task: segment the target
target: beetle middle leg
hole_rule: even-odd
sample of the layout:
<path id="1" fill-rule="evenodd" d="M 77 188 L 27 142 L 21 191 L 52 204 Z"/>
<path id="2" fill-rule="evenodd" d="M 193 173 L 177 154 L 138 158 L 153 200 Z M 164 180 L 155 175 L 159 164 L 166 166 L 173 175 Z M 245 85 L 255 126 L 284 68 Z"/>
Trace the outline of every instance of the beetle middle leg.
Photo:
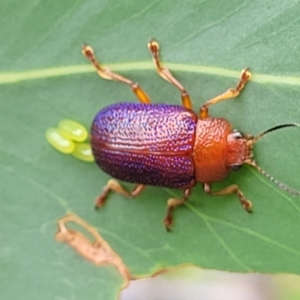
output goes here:
<path id="1" fill-rule="evenodd" d="M 203 186 L 205 192 L 210 195 L 215 196 L 222 195 L 235 194 L 240 202 L 243 208 L 249 213 L 251 213 L 252 204 L 249 200 L 245 198 L 243 194 L 237 185 L 234 184 L 227 187 L 218 191 L 212 192 L 211 189 L 211 185 L 207 183 L 204 183 Z"/>
<path id="2" fill-rule="evenodd" d="M 101 207 L 105 204 L 108 194 L 112 191 L 116 192 L 128 198 L 136 197 L 137 196 L 144 190 L 146 186 L 141 184 L 137 185 L 131 192 L 126 191 L 119 183 L 118 181 L 114 179 L 110 179 L 104 187 L 101 194 L 96 198 L 95 204 L 95 208 L 97 208 Z"/>
<path id="3" fill-rule="evenodd" d="M 209 117 L 208 106 L 214 104 L 218 103 L 218 102 L 230 99 L 235 98 L 239 95 L 241 91 L 245 86 L 246 83 L 250 80 L 251 76 L 251 74 L 248 68 L 244 68 L 241 72 L 240 78 L 236 87 L 234 88 L 230 88 L 223 93 L 207 101 L 201 106 L 199 114 L 199 118 L 202 119 Z"/>
<path id="4" fill-rule="evenodd" d="M 173 212 L 175 208 L 176 207 L 185 203 L 190 195 L 192 190 L 190 189 L 185 189 L 184 192 L 183 198 L 179 199 L 173 198 L 169 198 L 167 204 L 167 213 L 164 219 L 164 224 L 166 228 L 167 231 L 170 231 L 170 228 L 173 222 Z"/>
<path id="5" fill-rule="evenodd" d="M 182 85 L 171 73 L 167 68 L 161 66 L 159 55 L 159 43 L 153 40 L 149 40 L 151 41 L 148 44 L 148 48 L 150 52 L 152 55 L 153 61 L 156 68 L 157 73 L 164 79 L 173 85 L 180 90 L 181 94 L 182 104 L 185 108 L 192 109 L 192 105 L 190 97 L 188 93 L 184 87 Z"/>
<path id="6" fill-rule="evenodd" d="M 145 91 L 135 82 L 118 74 L 113 72 L 109 69 L 102 66 L 95 56 L 94 51 L 92 47 L 85 44 L 82 48 L 82 54 L 92 63 L 96 70 L 99 76 L 103 78 L 108 80 L 112 80 L 124 83 L 130 86 L 132 91 L 136 96 L 140 102 L 147 104 L 148 104 L 152 103 L 149 97 Z"/>

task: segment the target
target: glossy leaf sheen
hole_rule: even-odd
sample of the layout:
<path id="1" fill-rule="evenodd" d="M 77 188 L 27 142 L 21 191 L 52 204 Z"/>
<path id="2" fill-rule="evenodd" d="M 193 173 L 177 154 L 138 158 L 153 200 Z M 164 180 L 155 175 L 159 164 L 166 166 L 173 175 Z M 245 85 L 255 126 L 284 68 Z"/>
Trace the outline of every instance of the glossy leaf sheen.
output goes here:
<path id="1" fill-rule="evenodd" d="M 121 68 L 123 63 L 140 63 L 140 71 L 130 71 L 127 66 L 120 72 L 138 82 L 147 91 L 154 102 L 180 104 L 179 92 L 149 69 L 150 56 L 145 47 L 149 38 L 154 37 L 161 43 L 163 60 L 178 65 L 175 74 L 191 94 L 195 109 L 206 100 L 236 84 L 238 71 L 248 65 L 253 73 L 253 82 L 248 85 L 240 98 L 221 103 L 211 108 L 211 114 L 229 119 L 236 128 L 246 133 L 256 134 L 277 124 L 300 121 L 300 94 L 299 25 L 300 3 L 296 1 L 192 1 L 186 3 L 170 1 L 145 2 L 141 1 L 14 1 L 4 0 L 0 13 L 0 67 L 0 84 L 0 102 L 1 180 L 0 239 L 0 286 L 2 299 L 114 299 L 122 280 L 113 267 L 98 268 L 81 258 L 70 248 L 54 241 L 55 221 L 70 210 L 96 227 L 129 267 L 134 275 L 149 274 L 164 267 L 190 263 L 206 268 L 244 272 L 283 272 L 300 273 L 300 200 L 280 191 L 266 179 L 247 166 L 232 174 L 223 182 L 213 185 L 215 190 L 232 183 L 238 184 L 247 198 L 252 199 L 254 214 L 245 213 L 234 196 L 212 198 L 204 194 L 200 186 L 195 188 L 188 204 L 176 210 L 173 233 L 167 234 L 162 224 L 167 198 L 181 196 L 180 191 L 149 187 L 139 198 L 131 201 L 113 193 L 104 209 L 93 211 L 93 200 L 109 177 L 94 165 L 85 163 L 55 151 L 45 140 L 44 132 L 64 118 L 77 120 L 88 128 L 97 111 L 109 104 L 124 101 L 136 101 L 129 88 L 124 85 L 99 79 L 95 73 L 85 73 L 92 68 L 84 69 L 87 62 L 80 53 L 82 43 L 91 43 L 102 62 L 108 62 Z M 296 127 L 267 135 L 255 147 L 257 162 L 270 174 L 294 188 L 300 189 L 300 131 Z M 37 72 L 24 74 L 26 81 L 16 81 L 13 73 L 32 71 Z M 67 72 L 69 66 L 77 66 L 77 75 L 58 76 Z"/>

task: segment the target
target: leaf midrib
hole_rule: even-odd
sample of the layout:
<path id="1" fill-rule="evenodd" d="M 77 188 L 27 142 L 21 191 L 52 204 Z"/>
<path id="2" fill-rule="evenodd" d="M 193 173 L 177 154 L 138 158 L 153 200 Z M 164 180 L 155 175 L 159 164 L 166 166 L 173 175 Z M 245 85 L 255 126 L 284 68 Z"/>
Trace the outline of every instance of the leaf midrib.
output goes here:
<path id="1" fill-rule="evenodd" d="M 0 85 L 9 84 L 30 80 L 35 80 L 56 77 L 80 74 L 96 72 L 91 65 L 74 65 L 50 68 L 30 70 L 26 71 L 14 72 L 0 73 Z M 165 65 L 172 70 L 176 71 L 187 72 L 219 76 L 233 78 L 239 78 L 240 72 L 239 71 L 211 66 L 198 65 L 180 64 L 166 62 Z M 251 81 L 259 83 L 268 83 L 284 85 L 300 85 L 300 76 L 288 76 L 265 74 L 253 73 L 252 76 Z M 149 61 L 141 61 L 137 62 L 133 62 L 110 64 L 104 66 L 116 71 L 130 71 L 135 70 L 139 71 L 148 70 L 154 71 L 153 63 Z"/>

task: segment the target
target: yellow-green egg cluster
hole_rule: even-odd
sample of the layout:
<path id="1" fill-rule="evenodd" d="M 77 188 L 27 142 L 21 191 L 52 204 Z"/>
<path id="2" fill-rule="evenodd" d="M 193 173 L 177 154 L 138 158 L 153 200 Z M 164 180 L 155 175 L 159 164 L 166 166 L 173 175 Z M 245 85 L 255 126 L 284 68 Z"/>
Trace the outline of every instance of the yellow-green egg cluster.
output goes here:
<path id="1" fill-rule="evenodd" d="M 52 127 L 47 130 L 45 134 L 47 142 L 52 145 L 55 149 L 62 153 L 67 154 L 71 154 L 75 157 L 81 160 L 88 162 L 93 162 L 94 160 L 90 144 L 86 141 L 88 138 L 88 132 L 86 128 L 81 124 L 75 121 L 67 119 L 63 119 L 65 120 L 60 121 L 57 128 Z"/>

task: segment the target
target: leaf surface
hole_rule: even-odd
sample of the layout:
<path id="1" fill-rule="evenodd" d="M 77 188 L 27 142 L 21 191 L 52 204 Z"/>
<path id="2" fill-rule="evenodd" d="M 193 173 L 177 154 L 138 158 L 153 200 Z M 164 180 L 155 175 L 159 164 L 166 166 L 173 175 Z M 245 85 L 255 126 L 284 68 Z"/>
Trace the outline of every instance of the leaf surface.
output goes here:
<path id="1" fill-rule="evenodd" d="M 168 1 L 158 1 L 145 4 L 140 1 L 36 1 L 24 2 L 7 0 L 2 3 L 0 23 L 0 67 L 0 113 L 0 173 L 1 183 L 0 236 L 1 294 L 7 299 L 85 299 L 114 299 L 123 280 L 113 267 L 97 268 L 66 246 L 55 242 L 56 221 L 68 212 L 73 212 L 97 228 L 136 276 L 147 275 L 166 267 L 190 263 L 206 268 L 243 272 L 293 273 L 300 274 L 300 199 L 291 196 L 280 190 L 260 174 L 248 167 L 232 174 L 223 182 L 212 185 L 216 190 L 232 183 L 238 184 L 246 197 L 252 200 L 255 213 L 247 215 L 233 196 L 213 197 L 206 196 L 200 186 L 196 187 L 187 205 L 176 209 L 173 233 L 167 234 L 162 224 L 168 197 L 181 197 L 180 191 L 150 187 L 137 199 L 130 201 L 114 193 L 101 211 L 93 211 L 93 201 L 109 178 L 93 164 L 88 164 L 57 152 L 46 143 L 44 136 L 45 130 L 65 118 L 77 120 L 88 127 L 97 111 L 111 103 L 136 100 L 130 89 L 120 84 L 100 79 L 79 52 L 83 43 L 90 43 L 103 63 L 138 82 L 147 91 L 154 102 L 180 103 L 179 92 L 155 74 L 146 45 L 152 36 L 162 45 L 162 58 L 190 93 L 196 110 L 206 100 L 235 85 L 240 70 L 248 65 L 253 73 L 253 80 L 238 99 L 223 102 L 211 108 L 211 115 L 227 118 L 241 131 L 255 135 L 277 124 L 295 122 L 300 122 L 299 98 L 300 92 L 299 27 L 300 1 L 201 1 L 190 1 L 185 4 Z M 300 189 L 299 129 L 286 129 L 266 136 L 255 147 L 256 158 L 261 167 L 276 178 L 294 188 Z"/>

